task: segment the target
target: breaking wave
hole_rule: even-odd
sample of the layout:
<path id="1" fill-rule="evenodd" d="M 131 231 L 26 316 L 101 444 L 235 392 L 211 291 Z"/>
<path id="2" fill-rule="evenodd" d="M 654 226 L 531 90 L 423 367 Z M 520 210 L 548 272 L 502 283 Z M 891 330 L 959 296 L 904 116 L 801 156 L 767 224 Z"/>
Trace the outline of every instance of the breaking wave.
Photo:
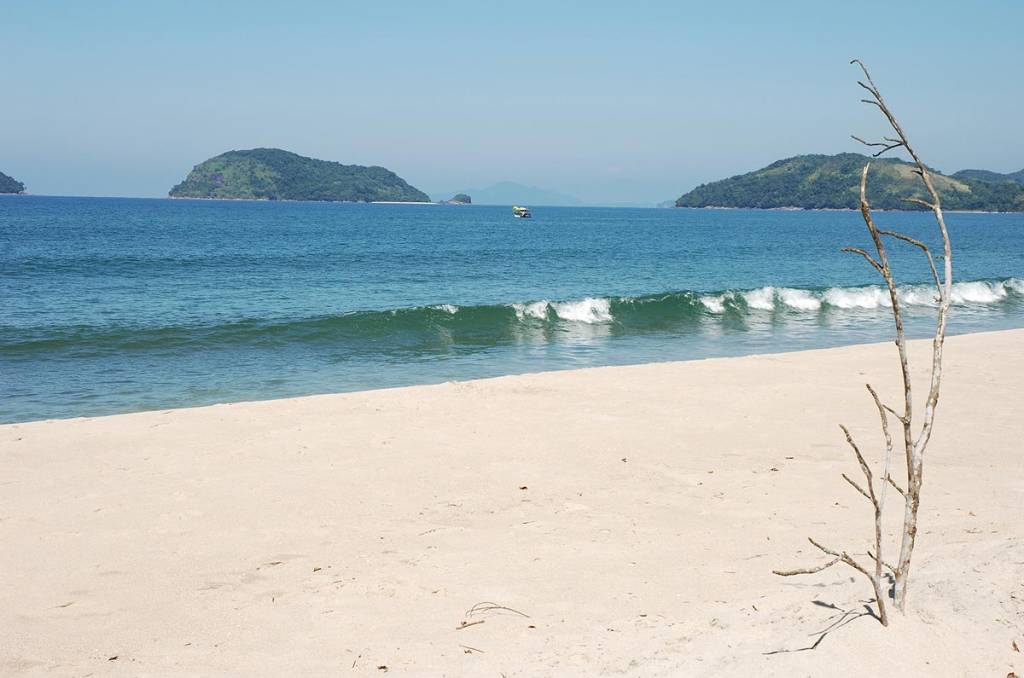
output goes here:
<path id="1" fill-rule="evenodd" d="M 144 327 L 110 325 L 31 328 L 0 326 L 0 355 L 26 355 L 42 351 L 63 351 L 78 355 L 130 350 L 188 347 L 228 347 L 241 344 L 269 346 L 303 342 L 329 344 L 356 354 L 382 347 L 413 352 L 454 345 L 489 345 L 519 338 L 524 330 L 565 331 L 589 326 L 606 327 L 620 335 L 730 318 L 811 317 L 816 315 L 868 313 L 892 307 L 888 291 L 882 286 L 807 288 L 768 286 L 754 289 L 721 291 L 712 293 L 685 291 L 629 297 L 590 297 L 566 301 L 538 300 L 505 304 L 460 306 L 448 303 L 413 308 L 359 311 L 318 317 L 291 319 L 249 319 L 213 325 L 187 325 Z M 997 308 L 1001 304 L 1024 305 L 1024 279 L 962 281 L 953 284 L 952 304 L 963 309 Z M 936 292 L 931 285 L 918 284 L 899 287 L 898 294 L 909 313 L 936 306 Z"/>

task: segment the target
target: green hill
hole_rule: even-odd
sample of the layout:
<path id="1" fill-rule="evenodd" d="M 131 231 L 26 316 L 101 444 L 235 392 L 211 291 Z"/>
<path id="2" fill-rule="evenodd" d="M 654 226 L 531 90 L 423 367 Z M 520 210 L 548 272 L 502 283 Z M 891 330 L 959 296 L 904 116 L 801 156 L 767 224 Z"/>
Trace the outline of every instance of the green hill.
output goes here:
<path id="1" fill-rule="evenodd" d="M 1024 169 L 1015 172 L 1003 174 L 987 170 L 966 169 L 957 172 L 951 175 L 952 178 L 967 181 L 973 180 L 990 183 L 1002 183 L 1011 182 L 1024 185 Z"/>
<path id="2" fill-rule="evenodd" d="M 258 148 L 250 150 L 230 151 L 207 160 L 194 168 L 185 180 L 171 189 L 169 196 L 179 198 L 200 198 L 370 202 L 374 201 L 429 202 L 428 196 L 385 168 L 348 165 L 305 157 L 281 149 Z"/>
<path id="3" fill-rule="evenodd" d="M 835 155 L 802 155 L 778 161 L 760 170 L 700 186 L 676 200 L 677 207 L 795 208 L 814 209 L 856 209 L 859 205 L 859 188 L 861 172 L 869 158 L 861 154 L 846 153 Z M 1013 183 L 990 183 L 969 177 L 957 178 L 943 175 L 933 171 L 933 180 L 942 198 L 944 208 L 953 210 L 1024 211 L 1024 186 Z M 893 158 L 873 159 L 868 186 L 868 199 L 875 209 L 921 209 L 903 200 L 907 198 L 926 198 L 924 188 L 911 163 Z"/>
<path id="4" fill-rule="evenodd" d="M 25 188 L 24 184 L 1 172 L 0 173 L 0 194 L 16 194 L 24 192 Z"/>

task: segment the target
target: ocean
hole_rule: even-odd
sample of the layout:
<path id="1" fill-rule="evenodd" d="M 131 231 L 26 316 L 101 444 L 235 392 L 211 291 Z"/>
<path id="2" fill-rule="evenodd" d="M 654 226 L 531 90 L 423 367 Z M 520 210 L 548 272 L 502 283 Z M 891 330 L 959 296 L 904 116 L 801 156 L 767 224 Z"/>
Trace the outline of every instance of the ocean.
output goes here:
<path id="1" fill-rule="evenodd" d="M 533 220 L 513 219 L 509 207 L 265 202 L 0 196 L 0 423 L 97 415 L 439 382 L 548 370 L 765 353 L 888 340 L 894 337 L 885 292 L 875 274 L 860 257 L 839 252 L 842 246 L 871 246 L 858 212 L 533 207 Z M 947 214 L 954 248 L 955 289 L 950 333 L 1024 327 L 1024 214 Z M 912 336 L 930 335 L 935 303 L 921 254 L 896 242 L 890 247 Z M 879 223 L 935 244 L 937 233 L 929 213 L 879 212 Z"/>

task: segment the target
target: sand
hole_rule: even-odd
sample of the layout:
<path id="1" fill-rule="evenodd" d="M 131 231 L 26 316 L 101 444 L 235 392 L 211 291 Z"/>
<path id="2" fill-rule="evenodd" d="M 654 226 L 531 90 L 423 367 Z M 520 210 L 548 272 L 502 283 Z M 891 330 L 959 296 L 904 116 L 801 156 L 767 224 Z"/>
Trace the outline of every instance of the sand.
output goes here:
<path id="1" fill-rule="evenodd" d="M 898 393 L 892 344 L 729 359 L 555 372 L 450 384 L 0 427 L 0 675 L 111 676 L 684 676 L 1002 676 L 1024 670 L 1024 617 L 1024 421 L 1019 399 L 1024 375 L 1024 329 L 949 338 L 945 390 L 927 463 L 920 531 L 907 612 L 886 629 L 864 613 L 871 588 L 849 567 L 783 580 L 770 569 L 821 562 L 805 536 L 862 553 L 872 536 L 869 506 L 838 475 L 858 472 L 836 425 L 845 421 L 873 459 L 879 459 L 878 417 L 862 385 L 868 379 L 891 401 Z M 466 612 L 482 601 L 513 608 L 473 614 Z M 929 344 L 916 342 L 911 354 L 924 366 Z"/>

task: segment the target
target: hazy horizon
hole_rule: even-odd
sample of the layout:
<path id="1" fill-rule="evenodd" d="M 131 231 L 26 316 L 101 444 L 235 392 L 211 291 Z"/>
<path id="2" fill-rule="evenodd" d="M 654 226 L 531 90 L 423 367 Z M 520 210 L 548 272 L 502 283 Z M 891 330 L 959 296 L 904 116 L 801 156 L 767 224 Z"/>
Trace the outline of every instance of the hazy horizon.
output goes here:
<path id="1" fill-rule="evenodd" d="M 342 163 L 384 166 L 431 194 L 510 181 L 578 197 L 583 203 L 655 203 L 675 198 L 699 184 L 756 169 L 780 158 L 807 153 L 861 152 L 848 135 L 874 136 L 884 132 L 875 112 L 862 104 L 851 56 L 863 57 L 930 165 L 947 172 L 968 168 L 1014 171 L 1024 167 L 1024 141 L 1013 132 L 1024 96 L 1019 85 L 1020 40 L 1024 6 L 1008 2 L 988 3 L 984 9 L 948 2 L 892 7 L 880 2 L 837 8 L 802 2 L 779 7 L 743 1 L 693 9 L 680 3 L 654 2 L 631 8 L 524 3 L 513 12 L 466 3 L 425 6 L 408 3 L 373 6 L 312 2 L 286 9 L 272 3 L 186 3 L 156 7 L 114 2 L 89 4 L 41 2 L 6 8 L 0 36 L 9 58 L 0 123 L 0 168 L 37 194 L 159 197 L 203 160 L 228 150 L 271 146 Z"/>

